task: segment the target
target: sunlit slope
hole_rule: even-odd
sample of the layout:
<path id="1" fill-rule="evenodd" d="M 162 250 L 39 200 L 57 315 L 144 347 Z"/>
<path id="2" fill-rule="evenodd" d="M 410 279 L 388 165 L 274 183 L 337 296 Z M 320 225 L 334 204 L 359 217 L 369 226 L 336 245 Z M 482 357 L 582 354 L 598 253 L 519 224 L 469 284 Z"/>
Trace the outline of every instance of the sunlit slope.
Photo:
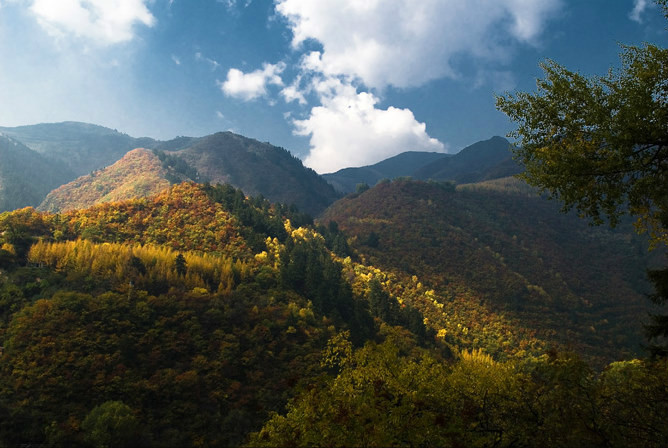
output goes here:
<path id="1" fill-rule="evenodd" d="M 638 351 L 642 339 L 641 334 L 646 305 L 644 271 L 647 264 L 642 243 L 629 231 L 612 232 L 602 228 L 592 228 L 575 216 L 561 214 L 556 204 L 542 199 L 515 181 L 499 181 L 477 188 L 469 186 L 455 190 L 451 185 L 408 181 L 384 182 L 360 195 L 352 195 L 337 202 L 324 213 L 324 221 L 333 220 L 353 238 L 354 246 L 371 264 L 409 275 L 416 275 L 440 292 L 463 285 L 477 293 L 482 303 L 491 311 L 502 311 L 521 320 L 524 325 L 539 331 L 539 336 L 576 349 L 591 356 L 613 359 L 624 353 Z"/>
<path id="2" fill-rule="evenodd" d="M 150 150 L 139 148 L 127 153 L 122 159 L 110 166 L 83 176 L 50 192 L 38 208 L 42 210 L 55 212 L 81 208 L 87 208 L 99 203 L 144 197 L 155 194 L 169 187 L 170 183 L 167 179 L 168 170 L 164 168 L 156 155 Z"/>

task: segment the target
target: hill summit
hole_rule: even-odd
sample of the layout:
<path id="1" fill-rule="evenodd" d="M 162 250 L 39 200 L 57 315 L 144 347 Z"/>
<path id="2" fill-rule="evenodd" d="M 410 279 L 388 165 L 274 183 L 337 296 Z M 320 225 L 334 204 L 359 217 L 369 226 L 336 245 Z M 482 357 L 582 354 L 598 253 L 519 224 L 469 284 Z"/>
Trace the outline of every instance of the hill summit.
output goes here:
<path id="1" fill-rule="evenodd" d="M 354 192 L 358 184 L 376 185 L 381 179 L 393 179 L 401 177 L 409 177 L 420 180 L 451 181 L 458 183 L 470 183 L 510 176 L 521 172 L 521 168 L 512 160 L 511 145 L 504 137 L 495 136 L 487 140 L 481 141 L 469 146 L 454 154 L 408 151 L 372 165 L 356 168 L 347 168 L 322 176 L 339 191 L 346 193 Z"/>
<path id="2" fill-rule="evenodd" d="M 169 187 L 170 183 L 167 179 L 168 169 L 164 167 L 158 157 L 153 151 L 142 148 L 137 148 L 124 155 L 122 159 L 108 167 L 83 176 L 50 192 L 37 209 L 46 211 L 59 212 L 75 209 L 87 208 L 99 203 L 118 201 L 156 194 Z"/>

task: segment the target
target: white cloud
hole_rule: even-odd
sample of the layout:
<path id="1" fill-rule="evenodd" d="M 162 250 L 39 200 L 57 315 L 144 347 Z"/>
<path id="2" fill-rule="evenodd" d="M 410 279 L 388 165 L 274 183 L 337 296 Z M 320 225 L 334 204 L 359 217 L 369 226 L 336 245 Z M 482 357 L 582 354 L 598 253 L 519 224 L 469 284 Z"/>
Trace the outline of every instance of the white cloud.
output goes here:
<path id="1" fill-rule="evenodd" d="M 175 55 L 172 54 L 171 57 L 172 61 L 177 65 L 180 65 L 181 63 L 180 59 Z"/>
<path id="2" fill-rule="evenodd" d="M 288 103 L 296 101 L 301 105 L 306 105 L 307 103 L 304 93 L 300 88 L 301 80 L 301 76 L 297 76 L 293 83 L 281 90 L 281 94 L 286 102 Z"/>
<path id="3" fill-rule="evenodd" d="M 339 0 L 323 1 L 301 0 L 277 0 L 276 10 L 287 19 L 293 32 L 293 44 L 296 48 L 311 38 L 323 45 L 320 63 L 323 73 L 330 76 L 343 75 L 355 77 L 371 88 L 419 86 L 429 81 L 447 76 L 453 77 L 457 75 L 453 60 L 462 55 L 490 61 L 506 58 L 512 43 L 535 43 L 550 15 L 558 10 L 561 0 L 466 0 L 365 0 Z"/>
<path id="4" fill-rule="evenodd" d="M 358 93 L 355 87 L 333 78 L 328 78 L 314 83 L 314 88 L 321 96 L 322 105 L 312 109 L 308 119 L 294 121 L 297 135 L 311 136 L 311 151 L 304 161 L 305 165 L 321 173 L 334 171 L 346 167 L 371 164 L 405 151 L 411 150 L 445 152 L 445 146 L 439 141 L 428 136 L 425 124 L 417 121 L 410 110 L 391 107 L 384 109 L 375 108 L 379 100 L 373 94 L 365 92 Z"/>
<path id="5" fill-rule="evenodd" d="M 219 83 L 221 89 L 226 95 L 248 101 L 267 95 L 267 85 L 271 84 L 280 86 L 284 85 L 280 75 L 285 68 L 285 63 L 271 64 L 265 63 L 262 68 L 249 73 L 245 73 L 240 70 L 233 68 L 228 71 L 227 78 L 224 82 Z"/>
<path id="6" fill-rule="evenodd" d="M 36 16 L 40 25 L 51 35 L 60 38 L 71 35 L 91 41 L 101 45 L 109 45 L 129 41 L 134 38 L 134 28 L 136 24 L 142 24 L 149 27 L 154 26 L 155 18 L 146 6 L 147 0 L 33 0 L 29 10 Z"/>
<path id="7" fill-rule="evenodd" d="M 642 19 L 641 16 L 647 8 L 649 4 L 647 0 L 634 0 L 634 6 L 633 10 L 629 14 L 629 18 L 634 21 L 638 23 L 642 23 Z"/>
<path id="8" fill-rule="evenodd" d="M 216 60 L 206 57 L 203 56 L 201 52 L 196 52 L 195 55 L 195 59 L 198 61 L 204 61 L 211 65 L 211 70 L 216 70 L 220 65 Z"/>
<path id="9" fill-rule="evenodd" d="M 416 87 L 442 77 L 459 78 L 458 61 L 467 59 L 480 68 L 470 87 L 477 88 L 490 83 L 495 90 L 511 88 L 515 82 L 511 72 L 503 69 L 503 65 L 509 62 L 514 46 L 519 44 L 536 45 L 548 19 L 559 10 L 562 0 L 330 0 L 276 0 L 276 12 L 286 18 L 293 34 L 293 49 L 300 50 L 306 41 L 312 40 L 321 44 L 321 51 L 312 51 L 302 56 L 300 67 L 302 76 L 313 80 L 300 90 L 299 81 L 282 91 L 285 100 L 304 102 L 308 92 L 320 98 L 321 106 L 312 108 L 307 119 L 293 121 L 297 134 L 310 137 L 311 151 L 304 162 L 319 172 L 333 171 L 346 166 L 356 166 L 373 163 L 407 150 L 444 151 L 445 145 L 427 134 L 425 124 L 418 121 L 410 110 L 393 107 L 378 109 L 379 97 L 386 87 L 407 88 Z"/>

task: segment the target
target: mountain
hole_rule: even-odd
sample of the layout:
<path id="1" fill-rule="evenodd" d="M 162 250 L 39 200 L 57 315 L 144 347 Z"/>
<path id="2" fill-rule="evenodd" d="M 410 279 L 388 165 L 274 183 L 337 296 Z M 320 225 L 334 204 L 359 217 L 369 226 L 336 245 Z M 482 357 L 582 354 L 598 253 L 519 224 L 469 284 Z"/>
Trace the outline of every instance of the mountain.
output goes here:
<path id="1" fill-rule="evenodd" d="M 79 176 L 115 163 L 128 151 L 140 147 L 152 147 L 157 143 L 151 138 L 134 138 L 115 130 L 92 124 L 77 122 L 63 122 L 61 123 L 49 123 L 15 127 L 0 127 L 0 132 L 22 142 L 23 144 L 47 158 L 65 164 L 72 174 L 71 180 Z"/>
<path id="2" fill-rule="evenodd" d="M 479 316 L 468 321 L 467 326 L 480 326 L 480 316 L 505 315 L 544 340 L 577 349 L 599 364 L 636 351 L 642 342 L 642 322 L 647 310 L 645 270 L 650 262 L 644 251 L 645 244 L 629 228 L 615 232 L 602 228 L 592 228 L 572 214 L 560 214 L 557 204 L 543 199 L 517 179 L 500 179 L 456 188 L 447 183 L 408 181 L 384 182 L 361 194 L 341 199 L 325 211 L 322 217 L 323 222 L 335 221 L 354 241 L 353 247 L 369 263 L 408 279 L 416 274 L 426 286 L 446 297 L 461 298 L 464 290 L 468 309 L 475 307 Z"/>
<path id="3" fill-rule="evenodd" d="M 418 169 L 413 173 L 413 177 L 424 180 L 453 181 L 457 183 L 467 183 L 490 179 L 496 176 L 503 177 L 521 172 L 519 168 L 513 163 L 511 158 L 510 143 L 504 138 L 496 136 L 488 140 L 478 142 L 463 149 L 452 157 L 439 159 L 432 162 Z"/>
<path id="4" fill-rule="evenodd" d="M 354 192 L 358 184 L 364 183 L 372 186 L 382 179 L 394 179 L 400 177 L 410 177 L 422 180 L 453 181 L 457 183 L 468 183 L 510 176 L 521 172 L 521 168 L 513 161 L 509 143 L 506 139 L 497 136 L 487 140 L 478 142 L 465 148 L 454 155 L 438 153 L 418 152 L 406 152 L 372 165 L 358 168 L 347 168 L 322 176 L 339 191 L 346 193 Z"/>
<path id="5" fill-rule="evenodd" d="M 153 151 L 139 147 L 127 153 L 118 161 L 110 166 L 83 176 L 50 192 L 38 207 L 39 210 L 57 212 L 90 207 L 98 203 L 111 202 L 148 196 L 156 194 L 168 188 L 170 184 L 170 179 L 178 181 L 191 180 L 185 176 L 170 172 L 169 167 L 165 167 L 158 156 Z"/>
<path id="6" fill-rule="evenodd" d="M 343 279 L 340 268 L 309 221 L 286 207 L 271 204 L 265 199 L 250 199 L 234 187 L 205 185 L 183 182 L 150 197 L 103 204 L 53 215 L 28 208 L 0 215 L 0 392 L 3 398 L 0 444 L 14 446 L 25 440 L 59 440 L 68 446 L 101 446 L 92 439 L 83 444 L 87 414 L 101 409 L 136 409 L 143 429 L 136 433 L 129 427 L 112 435 L 114 446 L 240 446 L 248 432 L 259 429 L 270 413 L 281 411 L 298 388 L 326 372 L 319 360 L 328 340 L 339 332 L 350 333 L 358 346 L 374 334 L 374 320 Z M 140 159 L 151 153 L 137 150 L 128 157 Z M 293 232 L 291 225 L 302 226 L 302 232 Z M 18 373 L 21 365 L 31 366 Z"/>
<path id="7" fill-rule="evenodd" d="M 12 138 L 0 134 L 0 212 L 28 206 L 36 206 L 49 191 L 66 181 L 72 175 L 66 166 L 56 161 L 51 161 Z"/>
<path id="8" fill-rule="evenodd" d="M 332 187 L 312 170 L 304 167 L 301 161 L 286 150 L 275 146 L 229 132 L 221 132 L 196 140 L 192 146 L 178 151 L 166 151 L 166 154 L 181 158 L 190 166 L 197 170 L 204 180 L 214 183 L 228 183 L 243 190 L 247 195 L 255 196 L 262 195 L 273 202 L 297 205 L 301 210 L 316 215 L 341 196 Z"/>
<path id="9" fill-rule="evenodd" d="M 307 213 L 318 214 L 339 197 L 338 193 L 314 172 L 306 168 L 285 149 L 228 132 L 201 137 L 180 137 L 162 142 L 147 138 L 135 138 L 111 129 L 91 124 L 75 122 L 66 122 L 14 127 L 0 127 L 0 132 L 22 143 L 48 163 L 42 163 L 46 169 L 42 177 L 58 179 L 48 190 L 38 188 L 34 193 L 16 196 L 10 207 L 20 207 L 39 204 L 50 190 L 68 182 L 75 181 L 51 195 L 42 206 L 43 209 L 58 210 L 90 205 L 96 200 L 105 201 L 127 198 L 131 195 L 143 196 L 156 192 L 165 184 L 161 182 L 151 187 L 147 186 L 156 176 L 174 182 L 190 179 L 196 181 L 227 182 L 244 190 L 247 195 L 263 195 L 273 201 L 296 205 Z M 109 171 L 104 168 L 116 163 L 130 151 L 137 148 L 154 149 L 166 172 L 154 172 L 143 174 L 139 168 L 126 166 L 139 163 L 128 159 Z M 155 170 L 154 160 L 148 164 L 146 169 Z M 117 192 L 120 183 L 127 185 Z M 134 181 L 127 176 L 138 176 Z M 145 152 L 142 157 L 149 157 Z"/>
<path id="10" fill-rule="evenodd" d="M 334 173 L 324 174 L 321 176 L 330 183 L 337 190 L 345 193 L 349 193 L 355 191 L 357 185 L 362 183 L 373 186 L 381 179 L 392 179 L 397 177 L 410 176 L 418 169 L 436 160 L 450 157 L 450 155 L 441 153 L 409 151 L 411 152 L 405 152 L 372 165 L 355 168 L 344 168 Z"/>

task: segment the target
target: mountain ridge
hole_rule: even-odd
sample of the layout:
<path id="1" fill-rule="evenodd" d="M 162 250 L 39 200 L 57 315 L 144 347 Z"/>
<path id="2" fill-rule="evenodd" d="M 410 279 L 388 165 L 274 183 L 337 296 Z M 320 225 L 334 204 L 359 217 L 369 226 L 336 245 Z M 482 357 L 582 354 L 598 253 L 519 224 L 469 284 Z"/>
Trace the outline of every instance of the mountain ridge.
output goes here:
<path id="1" fill-rule="evenodd" d="M 405 152 L 372 165 L 356 168 L 345 168 L 334 173 L 321 175 L 340 192 L 347 193 L 354 192 L 358 184 L 376 185 L 381 179 L 394 179 L 400 177 L 409 177 L 421 180 L 450 181 L 457 183 L 469 183 L 509 176 L 521 172 L 521 168 L 512 160 L 511 145 L 504 137 L 494 136 L 487 140 L 480 141 L 466 147 L 456 154 L 417 152 Z"/>
<path id="2" fill-rule="evenodd" d="M 51 190 L 68 179 L 71 175 L 67 168 L 56 161 L 48 160 L 40 154 L 32 150 L 16 139 L 5 135 L 0 135 L 0 212 L 28 206 L 37 206 L 43 197 Z"/>
<path id="3" fill-rule="evenodd" d="M 331 186 L 313 171 L 303 166 L 302 162 L 284 149 L 230 132 L 222 132 L 202 137 L 180 137 L 164 142 L 145 137 L 135 138 L 102 126 L 77 122 L 62 122 L 13 127 L 0 127 L 0 131 L 15 140 L 28 142 L 24 146 L 34 153 L 33 158 L 46 161 L 41 163 L 48 168 L 49 163 L 58 168 L 61 182 L 50 185 L 48 190 L 41 189 L 27 201 L 13 201 L 7 209 L 39 205 L 51 190 L 84 176 L 77 185 L 83 186 L 86 180 L 90 181 L 95 173 L 120 161 L 129 151 L 139 148 L 155 150 L 167 160 L 161 160 L 166 169 L 168 162 L 183 169 L 189 173 L 185 176 L 174 175 L 175 169 L 169 172 L 171 182 L 189 179 L 195 181 L 228 182 L 244 190 L 248 196 L 262 195 L 276 202 L 294 204 L 303 210 L 314 215 L 319 213 L 341 196 Z M 61 201 L 57 207 L 72 208 Z M 69 184 L 65 190 L 71 192 L 74 186 Z M 49 199 L 62 194 L 62 189 Z M 51 173 L 45 173 L 42 177 L 49 177 Z M 0 202 L 4 200 L 0 191 Z M 53 207 L 45 203 L 44 207 Z"/>

